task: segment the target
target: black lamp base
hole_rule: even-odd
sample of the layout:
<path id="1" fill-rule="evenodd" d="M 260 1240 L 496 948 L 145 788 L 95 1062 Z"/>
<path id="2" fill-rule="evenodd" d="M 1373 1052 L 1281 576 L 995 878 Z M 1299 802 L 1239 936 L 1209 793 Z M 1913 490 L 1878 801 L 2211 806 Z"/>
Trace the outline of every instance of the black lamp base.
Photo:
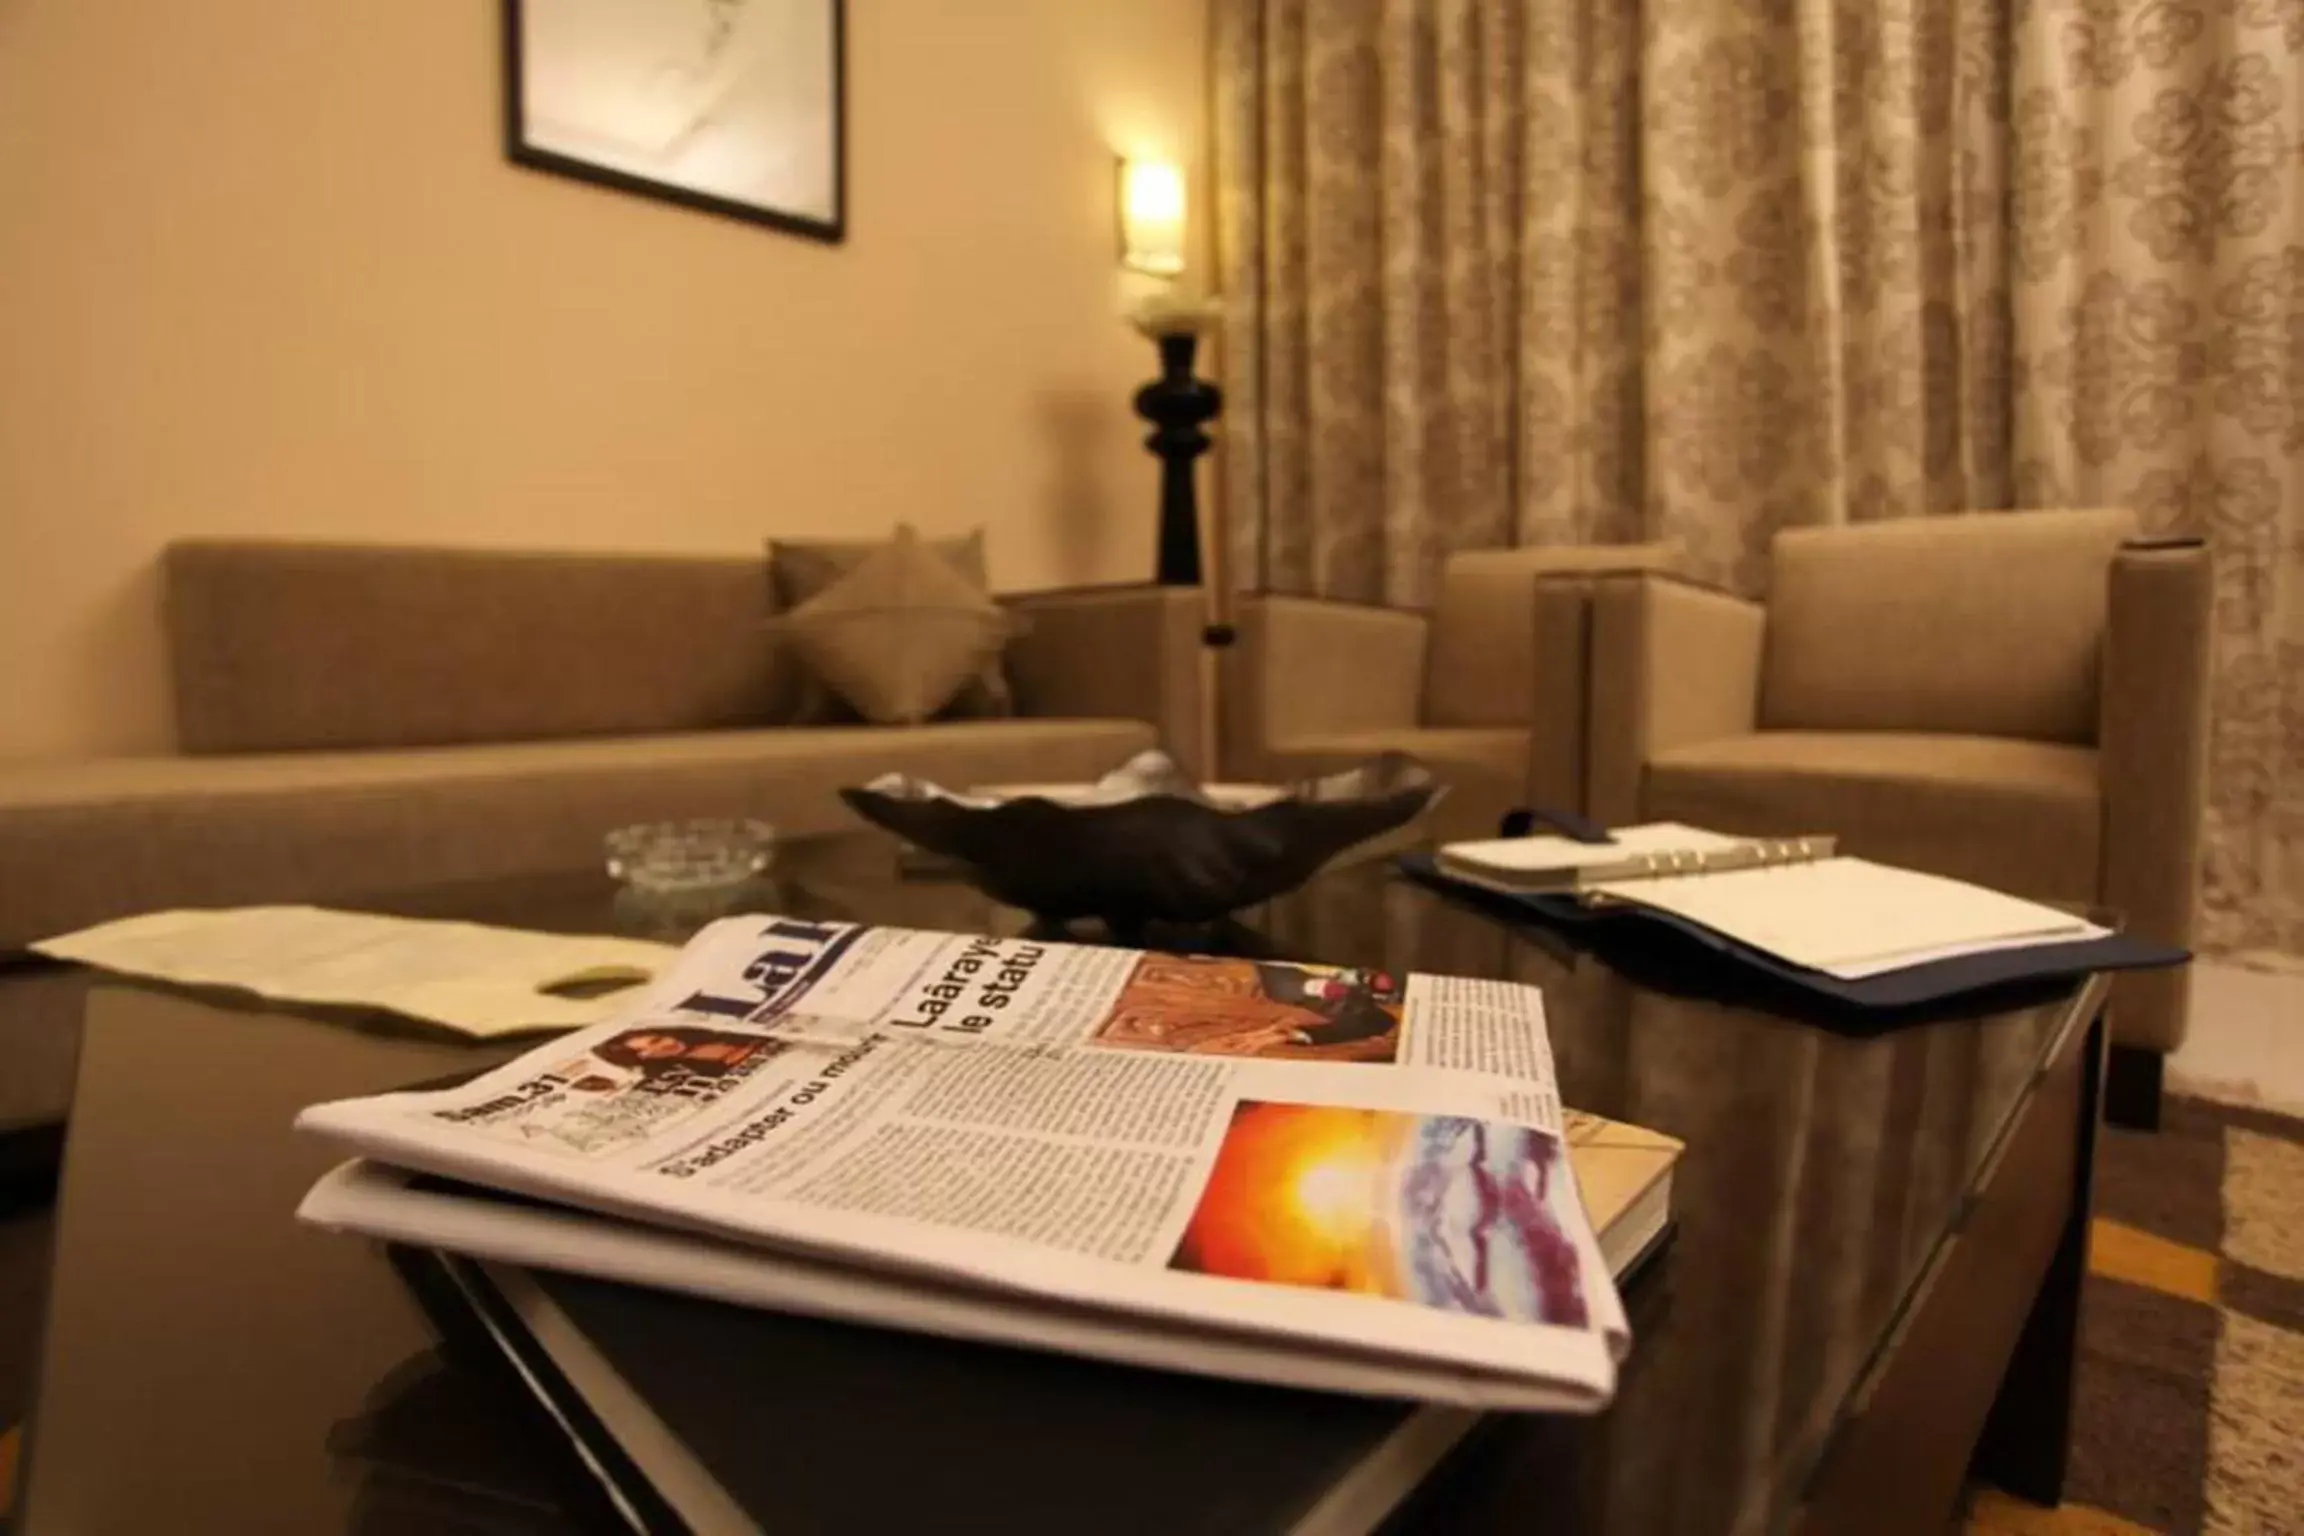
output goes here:
<path id="1" fill-rule="evenodd" d="M 1162 376 L 1138 391 L 1133 402 L 1137 414 L 1155 425 L 1145 444 L 1162 462 L 1156 579 L 1162 585 L 1198 586 L 1203 580 L 1194 463 L 1213 443 L 1203 426 L 1220 414 L 1222 399 L 1220 388 L 1193 375 L 1198 336 L 1189 330 L 1160 335 L 1157 340 L 1162 366 Z"/>

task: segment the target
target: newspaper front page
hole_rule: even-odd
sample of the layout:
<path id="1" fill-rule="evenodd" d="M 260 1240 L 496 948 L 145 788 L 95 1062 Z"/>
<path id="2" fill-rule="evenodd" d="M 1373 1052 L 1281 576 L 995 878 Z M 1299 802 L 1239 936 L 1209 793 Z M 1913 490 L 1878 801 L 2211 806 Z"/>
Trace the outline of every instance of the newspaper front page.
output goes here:
<path id="1" fill-rule="evenodd" d="M 1137 1318 L 1170 1331 L 1195 1327 L 1560 1387 L 1569 1404 L 1603 1405 L 1626 1340 L 1624 1314 L 1574 1188 L 1537 991 L 1507 983 L 748 916 L 715 923 L 652 990 L 618 1019 L 557 1040 L 462 1086 L 321 1104 L 298 1123 L 382 1162 L 792 1255 Z"/>

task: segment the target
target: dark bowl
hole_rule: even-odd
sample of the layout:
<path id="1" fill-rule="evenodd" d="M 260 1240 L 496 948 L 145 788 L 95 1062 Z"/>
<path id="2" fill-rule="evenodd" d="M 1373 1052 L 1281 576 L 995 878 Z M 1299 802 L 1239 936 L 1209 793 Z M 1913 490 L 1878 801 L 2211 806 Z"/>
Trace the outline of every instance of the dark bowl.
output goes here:
<path id="1" fill-rule="evenodd" d="M 1291 890 L 1343 850 L 1413 821 L 1443 793 L 1427 769 L 1404 754 L 1387 754 L 1347 772 L 1291 786 L 1280 799 L 1246 808 L 1228 808 L 1207 800 L 1167 763 L 1148 754 L 1099 786 L 1131 796 L 1106 803 L 1070 804 L 1037 793 L 989 803 L 967 804 L 919 780 L 894 776 L 840 794 L 866 820 L 958 865 L 970 883 L 997 900 L 1055 923 L 1098 918 L 1119 932 L 1153 924 L 1204 924 Z"/>

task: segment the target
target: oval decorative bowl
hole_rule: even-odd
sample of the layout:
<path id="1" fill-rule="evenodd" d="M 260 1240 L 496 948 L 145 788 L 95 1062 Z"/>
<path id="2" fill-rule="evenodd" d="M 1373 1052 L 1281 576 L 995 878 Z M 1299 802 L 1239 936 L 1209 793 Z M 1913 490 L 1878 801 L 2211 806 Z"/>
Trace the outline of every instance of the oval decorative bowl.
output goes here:
<path id="1" fill-rule="evenodd" d="M 970 883 L 997 900 L 1059 924 L 1093 917 L 1124 933 L 1152 923 L 1204 924 L 1293 889 L 1342 850 L 1411 822 L 1443 793 L 1428 770 L 1404 754 L 1387 754 L 1348 771 L 1280 789 L 1196 785 L 1159 752 L 1146 752 L 1093 786 L 1019 786 L 961 795 L 900 774 L 840 794 L 861 817 L 959 866 Z"/>

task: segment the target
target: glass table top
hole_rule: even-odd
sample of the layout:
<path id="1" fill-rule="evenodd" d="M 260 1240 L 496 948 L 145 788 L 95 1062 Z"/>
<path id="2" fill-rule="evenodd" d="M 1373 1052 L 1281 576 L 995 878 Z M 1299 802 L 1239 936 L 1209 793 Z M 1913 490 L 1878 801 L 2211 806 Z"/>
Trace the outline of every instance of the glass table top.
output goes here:
<path id="1" fill-rule="evenodd" d="M 296 1225 L 293 1206 L 334 1155 L 287 1129 L 304 1103 L 436 1077 L 513 1053 L 381 1018 L 319 1016 L 77 976 L 86 993 L 81 1064 L 62 1189 L 42 1370 L 24 1458 L 23 1530 L 569 1530 L 589 1518 L 553 1437 L 492 1380 L 442 1360 L 423 1316 L 375 1250 Z M 1625 1288 L 1637 1340 L 1612 1409 L 1594 1420 L 1543 1420 L 1537 1459 L 1568 1480 L 1545 1495 L 1562 1531 L 1766 1531 L 1784 1522 L 1862 1378 L 2045 1066 L 2094 1007 L 2090 987 L 2066 987 L 1982 1014 L 1952 1010 L 1870 1038 L 1726 1001 L 1458 903 L 1367 860 L 1329 869 L 1298 892 L 1245 915 L 1222 942 L 1315 960 L 1512 979 L 1540 987 L 1566 1102 L 1681 1137 L 1673 1243 Z M 923 877 L 877 834 L 791 844 L 743 908 L 926 927 L 1014 933 L 1029 921 L 947 878 Z M 344 905 L 419 915 L 677 937 L 711 914 L 637 904 L 596 871 L 580 871 L 384 895 Z M 56 974 L 0 972 L 0 1010 L 18 990 Z"/>

